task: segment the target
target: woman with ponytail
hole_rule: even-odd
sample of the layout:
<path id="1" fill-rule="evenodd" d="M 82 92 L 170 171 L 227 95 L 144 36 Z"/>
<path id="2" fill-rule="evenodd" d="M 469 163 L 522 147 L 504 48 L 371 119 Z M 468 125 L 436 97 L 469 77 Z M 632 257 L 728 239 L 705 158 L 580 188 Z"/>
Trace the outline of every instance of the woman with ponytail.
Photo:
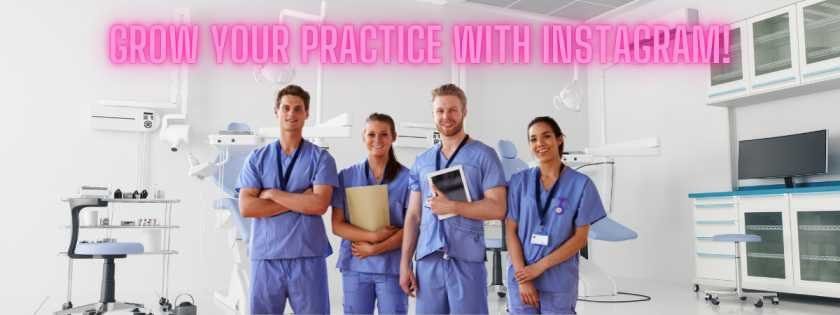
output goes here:
<path id="1" fill-rule="evenodd" d="M 394 154 L 392 144 L 396 139 L 395 125 L 393 119 L 386 114 L 374 113 L 367 118 L 363 134 L 363 139 L 368 153 L 366 159 L 339 172 L 339 186 L 333 194 L 332 209 L 332 225 L 333 233 L 342 238 L 337 266 L 342 273 L 344 299 L 343 304 L 345 314 L 373 314 L 374 305 L 378 305 L 378 314 L 406 314 L 408 299 L 399 286 L 399 269 L 402 239 L 402 225 L 408 197 L 408 169 L 399 163 Z M 373 232 L 362 229 L 353 225 L 348 216 L 345 189 L 350 187 L 387 184 L 390 212 L 390 225 Z"/>
<path id="2" fill-rule="evenodd" d="M 606 215 L 600 198 L 593 182 L 585 175 L 565 166 L 562 161 L 564 135 L 554 119 L 544 116 L 533 119 L 527 129 L 531 152 L 539 163 L 537 167 L 524 170 L 512 176 L 508 188 L 508 212 L 506 220 L 506 242 L 510 256 L 508 305 L 511 314 L 576 314 L 575 309 L 578 292 L 578 253 L 587 241 L 589 226 Z"/>

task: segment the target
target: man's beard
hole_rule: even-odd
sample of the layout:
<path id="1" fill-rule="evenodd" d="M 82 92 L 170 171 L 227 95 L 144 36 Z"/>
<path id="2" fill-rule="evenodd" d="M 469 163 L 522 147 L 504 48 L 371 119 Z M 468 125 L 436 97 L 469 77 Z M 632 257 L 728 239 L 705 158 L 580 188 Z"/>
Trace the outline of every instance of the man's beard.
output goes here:
<path id="1" fill-rule="evenodd" d="M 453 136 L 457 134 L 463 130 L 463 121 L 454 126 L 449 133 L 445 133 L 444 129 L 439 126 L 436 128 L 440 131 L 442 136 L 444 136 L 448 137 Z"/>

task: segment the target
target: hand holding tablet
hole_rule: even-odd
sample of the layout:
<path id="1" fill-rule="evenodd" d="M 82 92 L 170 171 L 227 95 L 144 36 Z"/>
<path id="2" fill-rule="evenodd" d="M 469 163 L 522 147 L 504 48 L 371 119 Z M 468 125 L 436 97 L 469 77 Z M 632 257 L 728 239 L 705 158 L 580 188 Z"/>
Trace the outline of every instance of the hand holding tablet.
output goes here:
<path id="1" fill-rule="evenodd" d="M 452 201 L 471 202 L 469 190 L 464 173 L 462 165 L 457 165 L 434 172 L 429 173 L 427 177 L 432 194 L 427 200 L 428 205 L 437 216 L 440 221 L 458 215 L 455 213 L 458 209 L 454 209 Z"/>

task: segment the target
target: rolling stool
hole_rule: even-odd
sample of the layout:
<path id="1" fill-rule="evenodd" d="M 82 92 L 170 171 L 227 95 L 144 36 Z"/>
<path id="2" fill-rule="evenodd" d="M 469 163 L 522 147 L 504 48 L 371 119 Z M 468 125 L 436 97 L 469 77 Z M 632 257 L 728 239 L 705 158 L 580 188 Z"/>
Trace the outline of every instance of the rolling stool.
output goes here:
<path id="1" fill-rule="evenodd" d="M 735 245 L 735 261 L 736 267 L 735 282 L 736 286 L 734 290 L 722 291 L 704 290 L 705 296 L 705 300 L 710 301 L 714 306 L 720 303 L 719 298 L 721 295 L 728 296 L 737 296 L 741 301 L 745 301 L 749 297 L 755 297 L 757 300 L 754 305 L 759 308 L 763 306 L 763 297 L 771 297 L 772 304 L 779 304 L 778 294 L 773 292 L 758 291 L 748 292 L 744 292 L 742 288 L 741 269 L 739 243 L 758 242 L 762 242 L 761 236 L 749 234 L 721 234 L 712 236 L 712 241 L 723 242 L 733 242 Z"/>
<path id="2" fill-rule="evenodd" d="M 140 310 L 144 308 L 143 304 L 137 303 L 121 302 L 115 301 L 115 260 L 125 258 L 129 255 L 144 253 L 144 246 L 139 243 L 118 242 L 106 243 L 77 243 L 79 232 L 79 214 L 85 207 L 108 207 L 108 202 L 99 198 L 70 198 L 72 230 L 70 242 L 67 254 L 69 258 L 68 291 L 67 302 L 62 305 L 62 310 L 54 312 L 54 315 L 66 315 L 80 313 L 86 315 L 98 315 L 114 311 L 127 310 L 134 314 L 147 314 Z M 72 259 L 100 259 L 104 260 L 101 284 L 101 296 L 98 302 L 76 307 L 71 303 L 72 265 Z"/>

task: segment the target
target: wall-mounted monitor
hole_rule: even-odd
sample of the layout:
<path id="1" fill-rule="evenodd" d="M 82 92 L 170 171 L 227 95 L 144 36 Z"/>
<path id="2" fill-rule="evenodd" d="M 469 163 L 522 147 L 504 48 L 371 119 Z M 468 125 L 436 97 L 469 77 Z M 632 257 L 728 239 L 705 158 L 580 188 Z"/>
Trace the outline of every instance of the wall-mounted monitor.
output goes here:
<path id="1" fill-rule="evenodd" d="M 746 140 L 739 141 L 738 152 L 738 179 L 767 178 L 785 178 L 786 187 L 793 187 L 793 177 L 809 175 L 824 174 L 828 172 L 827 159 L 828 148 L 827 143 L 828 134 L 826 129 L 817 131 L 766 138 Z"/>

